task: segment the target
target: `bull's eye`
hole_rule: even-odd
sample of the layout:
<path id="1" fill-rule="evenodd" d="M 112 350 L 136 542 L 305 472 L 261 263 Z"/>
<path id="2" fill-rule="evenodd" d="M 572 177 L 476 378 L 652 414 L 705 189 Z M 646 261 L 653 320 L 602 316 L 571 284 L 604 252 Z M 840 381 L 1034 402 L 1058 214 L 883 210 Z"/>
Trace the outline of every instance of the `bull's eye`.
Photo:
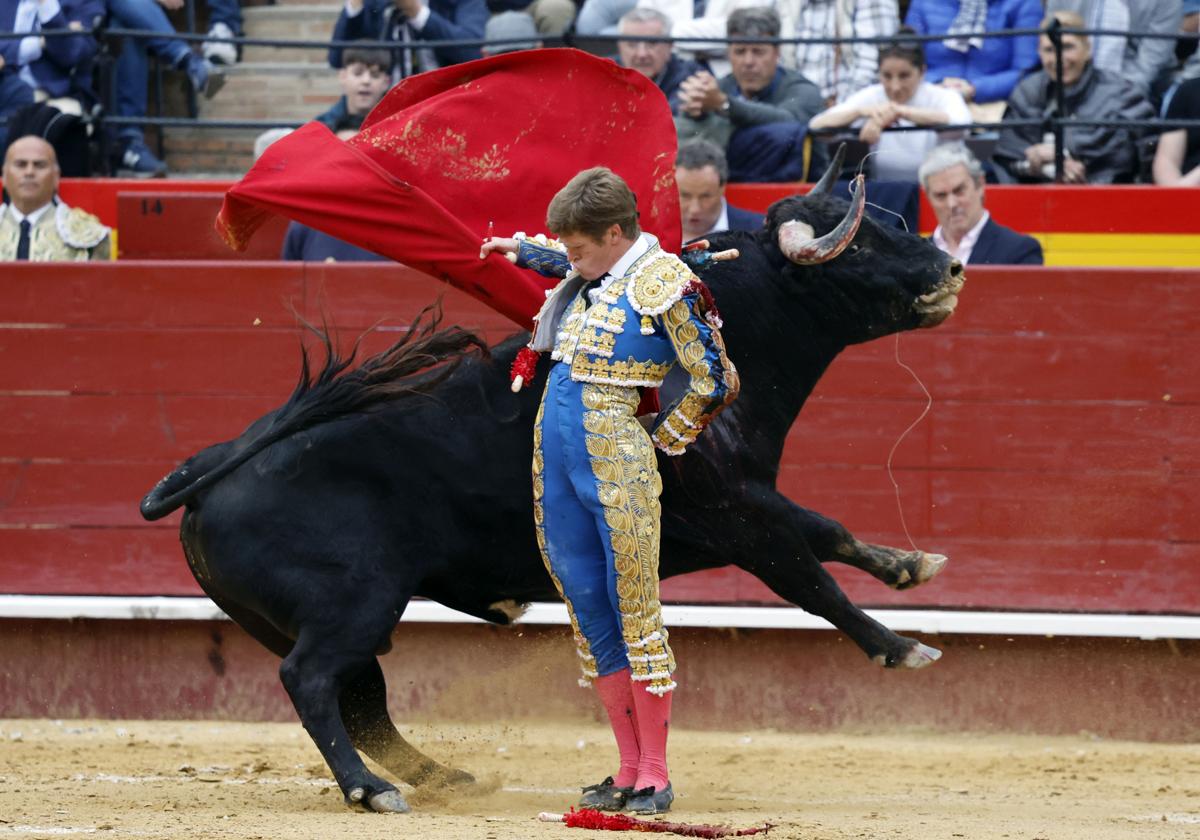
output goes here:
<path id="1" fill-rule="evenodd" d="M 851 243 L 846 249 L 845 253 L 850 256 L 857 255 L 861 249 L 857 243 Z"/>

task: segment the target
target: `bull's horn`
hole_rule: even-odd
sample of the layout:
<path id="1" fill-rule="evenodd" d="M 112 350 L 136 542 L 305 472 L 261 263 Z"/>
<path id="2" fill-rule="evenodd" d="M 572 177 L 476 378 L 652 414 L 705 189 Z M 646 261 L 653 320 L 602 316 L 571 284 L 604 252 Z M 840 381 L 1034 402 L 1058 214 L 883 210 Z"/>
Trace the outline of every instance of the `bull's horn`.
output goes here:
<path id="1" fill-rule="evenodd" d="M 814 185 L 808 194 L 809 196 L 822 195 L 827 195 L 831 193 L 833 185 L 837 180 L 842 168 L 845 156 L 846 144 L 840 143 L 833 160 L 821 177 Z"/>
<path id="2" fill-rule="evenodd" d="M 777 236 L 779 246 L 783 254 L 794 263 L 804 265 L 824 263 L 837 257 L 852 241 L 861 223 L 865 206 L 865 193 L 864 176 L 860 174 L 855 178 L 853 196 L 847 213 L 841 222 L 829 233 L 817 238 L 811 225 L 797 220 L 788 221 L 780 225 Z"/>

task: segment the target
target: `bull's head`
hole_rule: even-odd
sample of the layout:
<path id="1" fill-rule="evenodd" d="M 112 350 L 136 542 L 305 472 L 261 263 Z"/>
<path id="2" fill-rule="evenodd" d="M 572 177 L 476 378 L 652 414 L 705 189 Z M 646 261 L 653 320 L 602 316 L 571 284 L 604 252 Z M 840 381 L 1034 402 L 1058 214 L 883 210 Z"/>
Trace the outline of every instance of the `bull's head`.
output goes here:
<path id="1" fill-rule="evenodd" d="M 765 232 L 792 266 L 783 266 L 784 281 L 806 296 L 832 295 L 848 304 L 845 315 L 858 318 L 858 324 L 848 326 L 848 343 L 866 340 L 900 330 L 938 325 L 953 313 L 964 279 L 961 265 L 920 237 L 877 224 L 864 214 L 867 189 L 860 174 L 853 182 L 850 202 L 830 197 L 831 189 L 841 168 L 844 152 L 840 147 L 829 169 L 806 196 L 783 199 L 769 208 Z"/>

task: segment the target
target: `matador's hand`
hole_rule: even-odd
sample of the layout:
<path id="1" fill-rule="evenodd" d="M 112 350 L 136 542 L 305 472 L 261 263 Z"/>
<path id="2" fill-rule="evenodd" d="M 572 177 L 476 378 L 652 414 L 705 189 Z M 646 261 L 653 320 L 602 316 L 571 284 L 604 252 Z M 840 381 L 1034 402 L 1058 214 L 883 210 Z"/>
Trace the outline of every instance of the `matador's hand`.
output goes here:
<path id="1" fill-rule="evenodd" d="M 506 257 L 510 262 L 516 262 L 519 245 L 518 240 L 512 238 L 492 237 L 488 237 L 482 245 L 479 256 L 480 259 L 485 259 L 489 253 L 496 252 L 500 253 Z"/>

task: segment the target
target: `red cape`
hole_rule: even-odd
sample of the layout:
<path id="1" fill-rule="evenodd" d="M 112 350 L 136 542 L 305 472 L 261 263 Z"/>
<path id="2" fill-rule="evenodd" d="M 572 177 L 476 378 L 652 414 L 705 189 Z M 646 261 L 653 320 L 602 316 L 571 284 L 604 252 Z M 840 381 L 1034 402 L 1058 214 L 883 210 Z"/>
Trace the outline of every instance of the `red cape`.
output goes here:
<path id="1" fill-rule="evenodd" d="M 410 77 L 392 89 L 366 119 L 358 135 L 342 143 L 322 124 L 312 122 L 272 145 L 241 180 L 229 190 L 215 227 L 229 245 L 241 251 L 269 213 L 278 213 L 443 280 L 471 294 L 527 329 L 544 299 L 545 281 L 495 255 L 479 261 L 478 248 L 492 221 L 497 236 L 543 231 L 546 208 L 554 194 L 580 170 L 604 164 L 623 177 L 638 197 L 641 225 L 669 251 L 678 252 L 682 240 L 675 172 L 676 134 L 668 103 L 658 87 L 642 75 L 575 49 L 545 49 L 505 54 Z"/>

